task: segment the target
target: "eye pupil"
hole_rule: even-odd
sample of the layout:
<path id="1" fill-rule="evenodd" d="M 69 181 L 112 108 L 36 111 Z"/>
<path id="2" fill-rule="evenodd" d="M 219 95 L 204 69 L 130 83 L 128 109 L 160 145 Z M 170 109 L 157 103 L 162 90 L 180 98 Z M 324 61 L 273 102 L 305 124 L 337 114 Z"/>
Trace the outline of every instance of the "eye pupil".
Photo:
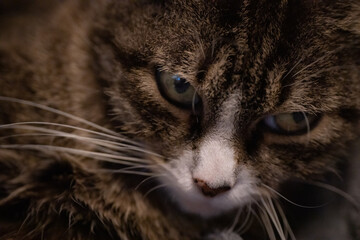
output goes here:
<path id="1" fill-rule="evenodd" d="M 173 77 L 174 81 L 174 85 L 176 92 L 180 94 L 186 92 L 190 86 L 190 83 L 186 82 L 186 80 L 177 76 L 175 76 Z"/>
<path id="2" fill-rule="evenodd" d="M 195 89 L 187 79 L 180 76 L 180 75 L 171 73 L 166 71 L 160 71 L 158 68 L 156 71 L 156 79 L 158 87 L 162 96 L 172 104 L 184 109 L 190 109 L 194 110 L 199 108 L 201 100 Z"/>
<path id="3" fill-rule="evenodd" d="M 292 113 L 293 120 L 298 124 L 304 122 L 305 120 L 305 114 L 301 112 L 296 112 Z"/>

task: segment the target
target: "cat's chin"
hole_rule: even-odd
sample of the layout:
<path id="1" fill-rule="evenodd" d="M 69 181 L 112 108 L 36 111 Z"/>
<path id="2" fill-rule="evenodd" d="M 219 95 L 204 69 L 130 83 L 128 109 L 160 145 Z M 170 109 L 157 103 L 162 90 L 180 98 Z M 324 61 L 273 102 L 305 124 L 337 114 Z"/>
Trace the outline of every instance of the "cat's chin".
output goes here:
<path id="1" fill-rule="evenodd" d="M 182 210 L 187 213 L 194 214 L 198 215 L 205 218 L 215 217 L 223 214 L 234 209 L 240 206 L 230 204 L 226 204 L 226 201 L 221 202 L 221 201 L 210 198 L 198 199 L 186 198 L 182 198 L 184 199 L 178 199 L 182 202 L 181 203 L 177 202 Z"/>

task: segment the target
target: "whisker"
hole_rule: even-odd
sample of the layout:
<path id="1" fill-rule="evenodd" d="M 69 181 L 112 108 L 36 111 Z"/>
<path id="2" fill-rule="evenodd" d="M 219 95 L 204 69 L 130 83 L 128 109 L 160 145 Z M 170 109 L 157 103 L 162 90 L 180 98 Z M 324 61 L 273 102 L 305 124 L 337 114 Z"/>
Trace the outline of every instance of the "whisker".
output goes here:
<path id="1" fill-rule="evenodd" d="M 54 137 L 54 135 L 53 134 L 39 133 L 25 133 L 23 134 L 17 134 L 9 135 L 1 137 L 0 138 L 2 140 L 11 138 L 22 137 L 43 137 L 41 136 L 46 137 Z"/>
<path id="2" fill-rule="evenodd" d="M 270 238 L 276 239 L 274 231 L 272 226 L 274 226 L 281 239 L 282 240 L 286 240 L 283 229 L 278 217 L 271 200 L 272 199 L 265 195 L 266 199 L 265 201 L 264 197 L 263 195 L 260 199 L 264 208 L 261 208 L 263 212 L 262 217 L 266 228 Z"/>
<path id="3" fill-rule="evenodd" d="M 5 101 L 10 102 L 17 103 L 34 107 L 40 109 L 57 114 L 79 122 L 94 128 L 111 135 L 118 136 L 119 134 L 113 131 L 103 127 L 99 125 L 84 119 L 76 116 L 72 114 L 67 113 L 57 109 L 49 107 L 45 105 L 39 104 L 31 101 L 14 98 L 10 97 L 0 96 L 0 101 Z"/>
<path id="4" fill-rule="evenodd" d="M 287 220 L 286 216 L 282 208 L 278 202 L 276 201 L 275 200 L 275 205 L 282 219 L 286 232 L 286 239 L 288 239 L 288 235 L 290 235 L 290 237 L 292 240 L 296 240 L 296 238 L 288 221 Z"/>
<path id="5" fill-rule="evenodd" d="M 192 98 L 192 111 L 195 116 L 196 114 L 195 103 L 196 97 L 196 93 L 197 95 L 196 89 L 195 91 Z"/>
<path id="6" fill-rule="evenodd" d="M 24 130 L 31 130 L 49 133 L 53 134 L 57 136 L 64 137 L 81 140 L 86 140 L 90 142 L 95 143 L 98 145 L 106 146 L 106 147 L 117 150 L 118 151 L 124 149 L 127 151 L 129 150 L 133 150 L 139 152 L 144 153 L 155 156 L 161 158 L 162 158 L 162 156 L 158 154 L 139 147 L 111 141 L 96 138 L 92 138 L 81 136 L 76 135 L 71 133 L 64 132 L 56 130 L 38 127 L 29 126 L 25 125 L 8 126 L 0 125 L 0 129 L 3 128 L 21 129 Z"/>
<path id="7" fill-rule="evenodd" d="M 41 136 L 50 137 L 57 137 L 57 135 L 49 134 L 17 134 L 15 135 L 11 135 L 0 138 L 0 139 L 12 137 L 17 136 L 27 136 L 32 137 L 36 136 L 37 137 Z M 140 165 L 129 167 L 128 168 L 162 168 L 166 170 L 168 170 L 165 168 L 161 165 L 155 165 L 153 164 L 151 165 L 147 163 L 146 165 Z M 103 148 L 102 151 L 112 154 L 118 154 L 118 152 L 106 149 L 107 148 Z M 105 159 L 104 159 L 104 160 L 108 161 Z M 80 136 L 79 138 L 81 138 Z M 123 167 L 122 169 L 124 169 Z"/>
<path id="8" fill-rule="evenodd" d="M 199 48 L 203 58 L 206 59 L 206 55 L 203 45 L 204 45 L 202 39 L 201 39 L 199 34 L 196 34 L 196 39 L 198 43 Z"/>
<path id="9" fill-rule="evenodd" d="M 152 174 L 153 173 L 138 171 L 130 171 L 131 169 L 142 168 L 148 168 L 155 167 L 157 166 L 145 165 L 137 165 L 137 167 L 135 166 L 127 167 L 119 169 L 115 169 L 118 171 L 114 172 L 116 170 L 111 169 L 95 168 L 90 168 L 86 167 L 84 170 L 90 173 L 98 174 L 99 173 L 119 173 L 136 175 L 145 176 L 151 176 Z M 77 159 L 70 156 L 67 156 L 67 158 L 72 158 L 73 161 L 77 161 Z M 81 205 L 80 203 L 75 200 L 77 199 L 72 199 L 75 201 L 80 205 Z M 105 158 L 103 161 L 107 161 Z M 127 165 L 130 165 L 128 164 L 124 163 Z M 122 170 L 122 172 L 119 171 Z M 85 187 L 84 185 L 83 187 Z"/>
<path id="10" fill-rule="evenodd" d="M 239 208 L 232 224 L 228 230 L 227 231 L 228 233 L 233 232 L 235 228 L 237 223 L 238 223 L 240 216 L 242 212 L 242 208 Z"/>
<path id="11" fill-rule="evenodd" d="M 305 112 L 302 111 L 301 113 L 302 113 L 305 119 L 307 130 L 307 145 L 309 144 L 311 139 L 310 136 L 310 129 L 311 131 L 310 126 L 310 124 L 307 116 Z"/>
<path id="12" fill-rule="evenodd" d="M 148 161 L 144 161 L 146 160 L 125 156 L 114 155 L 103 153 L 95 152 L 79 149 L 64 147 L 48 145 L 25 144 L 9 144 L 7 145 L 3 144 L 5 145 L 0 145 L 0 148 L 7 149 L 12 149 L 35 150 L 41 151 L 46 150 L 52 150 L 57 152 L 61 152 L 74 154 L 93 158 L 93 159 L 97 159 L 101 161 L 114 163 L 121 164 L 125 164 L 143 163 Z"/>
<path id="13" fill-rule="evenodd" d="M 303 60 L 303 58 L 299 58 L 301 59 L 295 64 L 294 65 L 282 78 L 282 80 L 286 79 L 295 69 Z"/>
<path id="14" fill-rule="evenodd" d="M 144 150 L 140 148 L 129 146 L 127 145 L 100 139 L 96 139 L 87 137 L 80 136 L 73 134 L 50 129 L 42 128 L 35 127 L 21 126 L 22 129 L 29 130 L 35 130 L 43 132 L 50 133 L 51 134 L 38 134 L 40 133 L 32 134 L 17 134 L 14 136 L 37 136 L 60 137 L 64 137 L 83 141 L 91 143 L 97 146 L 97 149 L 104 153 L 108 154 L 107 157 L 111 156 L 117 158 L 121 154 L 126 154 L 129 150 L 133 150 L 142 153 L 150 154 L 151 152 Z M 137 162 L 143 162 L 149 165 L 149 162 L 154 162 L 152 157 L 150 161 L 146 159 L 132 158 L 130 159 Z M 161 163 L 157 163 L 157 167 L 164 169 L 168 171 L 165 165 Z M 156 157 L 160 157 L 160 154 L 153 153 Z M 124 160 L 125 156 L 119 158 Z M 131 158 L 127 157 L 127 161 Z M 10 135 L 13 136 L 15 135 Z M 9 137 L 11 136 L 6 136 Z"/>
<path id="15" fill-rule="evenodd" d="M 240 234 L 241 235 L 247 231 L 247 230 L 250 226 L 251 225 L 249 221 L 251 218 L 252 209 L 251 211 L 251 205 L 249 205 L 248 208 L 248 210 L 245 218 L 243 222 L 237 230 L 236 232 L 239 232 Z"/>
<path id="16" fill-rule="evenodd" d="M 321 208 L 329 204 L 329 202 L 319 205 L 313 206 L 301 205 L 292 201 L 274 189 L 270 187 L 265 184 L 262 184 L 262 186 L 274 193 L 278 196 L 280 197 L 291 204 L 298 207 L 303 208 L 310 209 L 314 209 Z"/>
<path id="17" fill-rule="evenodd" d="M 339 47 L 339 48 L 332 51 L 327 52 L 327 53 L 322 56 L 318 58 L 314 61 L 304 67 L 294 74 L 291 76 L 294 77 L 300 74 L 309 68 L 313 66 L 321 61 L 326 59 L 328 57 L 334 54 L 343 49 L 343 47 Z"/>
<path id="18" fill-rule="evenodd" d="M 266 210 L 260 206 L 259 207 L 260 211 L 261 209 L 260 216 L 260 217 L 264 226 L 268 236 L 270 240 L 276 240 L 276 238 L 271 222 Z"/>
<path id="19" fill-rule="evenodd" d="M 283 228 L 281 223 L 278 217 L 278 215 L 274 207 L 272 199 L 268 196 L 266 196 L 267 198 L 264 205 L 266 210 L 267 210 L 268 214 L 270 217 L 279 235 L 282 240 L 286 240 Z"/>
<path id="20" fill-rule="evenodd" d="M 152 188 L 148 191 L 146 193 L 144 196 L 145 199 L 151 192 L 152 192 L 161 188 L 168 186 L 168 184 L 161 184 Z"/>
<path id="21" fill-rule="evenodd" d="M 88 172 L 101 173 L 111 173 L 128 174 L 134 175 L 149 176 L 153 176 L 153 174 L 148 172 L 133 171 L 129 170 L 118 169 L 114 170 L 110 169 L 94 169 L 94 171 L 89 170 L 91 171 Z"/>
<path id="22" fill-rule="evenodd" d="M 16 123 L 6 124 L 0 125 L 0 129 L 13 128 L 13 126 L 19 126 L 26 125 L 24 126 L 31 125 L 42 125 L 60 127 L 77 130 L 85 132 L 94 134 L 100 136 L 112 139 L 117 140 L 121 142 L 125 142 L 133 144 L 136 146 L 141 146 L 141 144 L 128 139 L 123 137 L 120 137 L 121 135 L 116 136 L 110 135 L 103 133 L 87 129 L 75 126 L 65 124 L 46 122 L 18 122 Z M 117 143 L 120 144 L 122 143 Z"/>
<path id="23" fill-rule="evenodd" d="M 270 218 L 273 225 L 277 231 L 277 232 L 282 240 L 284 240 L 288 239 L 289 234 L 292 240 L 296 240 L 296 238 L 292 230 L 282 209 L 280 205 L 276 200 L 275 202 L 275 206 L 271 195 L 267 194 L 261 196 L 261 200 L 263 207 L 264 205 L 265 211 L 263 208 L 264 213 L 268 215 L 268 219 L 270 216 Z M 282 220 L 281 222 L 278 216 L 278 215 L 279 213 Z M 269 187 L 271 191 L 273 189 Z"/>
<path id="24" fill-rule="evenodd" d="M 147 150 L 129 145 L 127 145 L 120 143 L 110 141 L 101 139 L 85 137 L 76 135 L 71 133 L 63 132 L 55 130 L 44 128 L 34 127 L 25 125 L 23 126 L 11 126 L 10 128 L 20 129 L 25 130 L 30 130 L 44 132 L 52 134 L 55 136 L 59 137 L 63 137 L 91 142 L 91 143 L 102 146 L 112 149 L 117 150 L 117 154 L 120 150 L 125 150 L 128 152 L 129 150 L 133 150 L 139 152 L 144 153 L 158 157 L 162 157 L 160 155 Z"/>
<path id="25" fill-rule="evenodd" d="M 251 211 L 251 215 L 253 218 L 251 219 L 255 219 L 261 224 L 262 228 L 262 231 L 263 229 L 264 233 L 268 233 L 267 232 L 266 228 L 262 220 L 262 217 L 260 215 L 263 210 L 257 201 L 256 204 L 258 206 L 259 210 L 262 210 L 259 213 L 259 215 L 254 209 L 250 208 L 249 209 L 250 213 Z M 246 232 L 245 229 L 241 232 L 244 233 Z M 252 227 L 249 224 L 248 228 Z"/>
<path id="26" fill-rule="evenodd" d="M 146 178 L 139 183 L 135 188 L 135 190 L 138 190 L 139 189 L 141 185 L 150 180 L 161 176 L 163 176 L 166 174 L 156 174 L 158 175 L 154 175 Z"/>
<path id="27" fill-rule="evenodd" d="M 108 169 L 111 170 L 127 170 L 136 169 L 151 168 L 155 168 L 159 167 L 156 165 L 150 165 L 144 164 L 146 165 L 141 165 L 131 166 L 119 169 Z"/>
<path id="28" fill-rule="evenodd" d="M 115 150 L 112 150 L 112 147 L 105 147 L 101 144 L 97 144 L 96 149 L 97 150 L 100 152 L 107 153 L 107 154 L 116 155 L 120 154 L 120 152 Z"/>
<path id="29" fill-rule="evenodd" d="M 360 205 L 351 195 L 340 189 L 331 185 L 325 183 L 313 181 L 310 181 L 308 180 L 304 182 L 321 188 L 322 188 L 330 191 L 342 197 L 352 204 L 352 205 L 355 209 L 357 211 L 360 213 Z"/>

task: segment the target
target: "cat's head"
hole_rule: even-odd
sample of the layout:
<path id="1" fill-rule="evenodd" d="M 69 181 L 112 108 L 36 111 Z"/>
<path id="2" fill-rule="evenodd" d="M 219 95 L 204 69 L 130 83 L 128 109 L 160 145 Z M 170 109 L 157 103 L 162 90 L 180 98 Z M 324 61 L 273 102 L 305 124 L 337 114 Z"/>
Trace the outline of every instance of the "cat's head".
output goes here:
<path id="1" fill-rule="evenodd" d="M 271 189 L 278 189 L 279 185 L 293 176 L 300 179 L 319 179 L 325 172 L 336 171 L 338 161 L 345 156 L 346 147 L 356 136 L 355 130 L 360 109 L 359 94 L 360 25 L 355 23 L 360 16 L 360 5 L 355 1 L 201 1 L 113 1 L 106 11 L 106 19 L 96 29 L 94 46 L 100 77 L 105 82 L 116 127 L 120 127 L 125 134 L 148 145 L 150 149 L 163 156 L 160 161 L 148 163 L 159 165 L 154 174 L 160 174 L 160 184 L 165 184 L 169 196 L 174 196 L 180 207 L 189 212 L 206 216 L 211 216 L 250 202 Z"/>

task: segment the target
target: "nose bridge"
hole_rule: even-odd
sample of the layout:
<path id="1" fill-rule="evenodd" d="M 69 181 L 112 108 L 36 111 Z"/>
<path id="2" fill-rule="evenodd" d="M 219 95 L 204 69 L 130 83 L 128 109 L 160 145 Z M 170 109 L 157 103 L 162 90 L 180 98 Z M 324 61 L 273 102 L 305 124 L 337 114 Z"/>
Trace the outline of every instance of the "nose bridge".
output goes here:
<path id="1" fill-rule="evenodd" d="M 228 139 L 232 138 L 236 127 L 236 123 L 237 115 L 240 111 L 240 107 L 241 95 L 239 89 L 229 95 L 227 99 L 222 102 L 221 105 L 211 108 L 207 109 L 208 112 L 204 124 L 208 126 L 207 130 L 205 134 L 210 135 L 221 137 Z"/>
<path id="2" fill-rule="evenodd" d="M 236 152 L 231 139 L 232 139 L 235 133 L 236 126 L 235 119 L 238 112 L 239 96 L 233 93 L 221 106 L 221 112 L 215 124 L 201 141 L 198 150 L 196 166 L 193 173 L 193 178 L 200 179 L 203 181 L 211 188 L 217 188 L 225 186 L 232 186 L 235 181 L 236 157 Z"/>
<path id="3" fill-rule="evenodd" d="M 220 128 L 222 124 L 225 124 L 225 122 L 233 122 L 235 115 L 234 113 L 239 112 L 242 96 L 242 89 L 238 86 L 239 87 L 234 87 L 230 89 L 225 89 L 217 88 L 216 94 L 205 94 L 201 95 L 202 101 L 202 123 L 209 133 L 211 127 L 212 131 L 217 128 Z"/>

